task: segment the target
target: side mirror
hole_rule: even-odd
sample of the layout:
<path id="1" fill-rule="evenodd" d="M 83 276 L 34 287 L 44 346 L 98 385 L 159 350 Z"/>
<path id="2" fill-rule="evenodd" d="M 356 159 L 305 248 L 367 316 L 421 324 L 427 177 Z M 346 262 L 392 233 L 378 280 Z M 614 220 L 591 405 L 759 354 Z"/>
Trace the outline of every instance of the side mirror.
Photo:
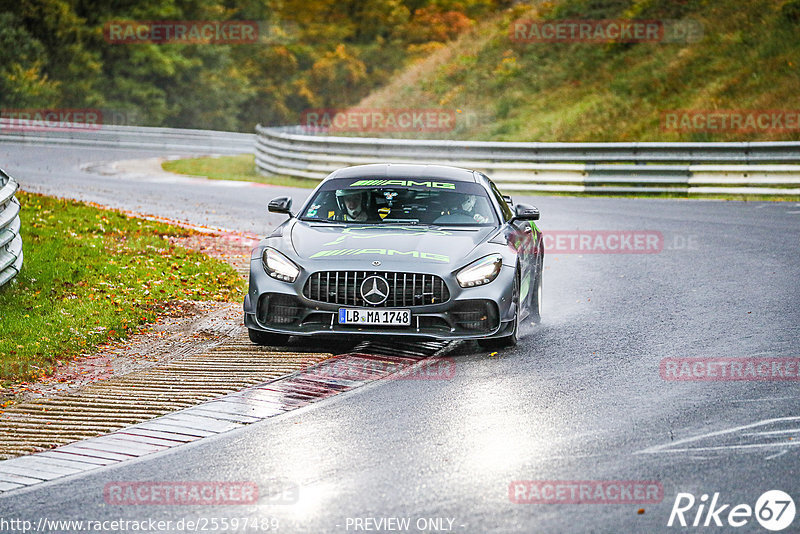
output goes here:
<path id="1" fill-rule="evenodd" d="M 524 204 L 516 204 L 515 209 L 514 220 L 521 220 L 532 221 L 539 220 L 540 216 L 540 213 L 538 209 L 532 206 Z"/>
<path id="2" fill-rule="evenodd" d="M 270 201 L 268 205 L 268 211 L 272 213 L 288 214 L 291 218 L 293 216 L 290 210 L 292 203 L 292 199 L 289 197 L 279 197 Z"/>

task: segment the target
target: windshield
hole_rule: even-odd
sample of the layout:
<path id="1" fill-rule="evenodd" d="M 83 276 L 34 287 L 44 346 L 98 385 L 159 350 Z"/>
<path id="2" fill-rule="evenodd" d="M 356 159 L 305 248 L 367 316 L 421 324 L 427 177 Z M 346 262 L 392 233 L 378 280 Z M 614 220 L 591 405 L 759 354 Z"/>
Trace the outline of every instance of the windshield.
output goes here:
<path id="1" fill-rule="evenodd" d="M 306 205 L 301 215 L 302 220 L 314 221 L 349 222 L 383 224 L 395 223 L 458 226 L 488 226 L 497 224 L 497 218 L 485 189 L 476 183 L 443 181 L 423 178 L 408 179 L 404 178 L 353 178 L 327 181 Z"/>

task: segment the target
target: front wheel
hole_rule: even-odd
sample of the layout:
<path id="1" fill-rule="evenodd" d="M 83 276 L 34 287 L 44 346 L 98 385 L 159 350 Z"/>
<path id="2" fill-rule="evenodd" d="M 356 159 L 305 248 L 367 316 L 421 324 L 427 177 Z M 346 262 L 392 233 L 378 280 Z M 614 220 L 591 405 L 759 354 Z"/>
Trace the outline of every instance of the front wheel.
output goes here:
<path id="1" fill-rule="evenodd" d="M 252 342 L 258 345 L 265 346 L 279 346 L 286 345 L 290 335 L 271 333 L 253 329 L 248 329 L 248 334 L 251 341 Z"/>
<path id="2" fill-rule="evenodd" d="M 515 312 L 513 322 L 513 329 L 511 334 L 497 338 L 479 339 L 478 344 L 482 347 L 489 350 L 509 348 L 517 345 L 519 331 L 520 321 L 519 271 L 518 270 L 514 280 L 512 295 L 512 301 L 514 305 Z"/>

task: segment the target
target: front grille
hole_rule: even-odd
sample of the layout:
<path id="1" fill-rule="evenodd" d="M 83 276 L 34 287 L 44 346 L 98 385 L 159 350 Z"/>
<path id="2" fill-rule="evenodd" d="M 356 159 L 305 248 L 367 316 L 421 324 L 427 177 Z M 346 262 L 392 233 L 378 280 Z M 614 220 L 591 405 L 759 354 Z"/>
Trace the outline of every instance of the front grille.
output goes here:
<path id="1" fill-rule="evenodd" d="M 326 271 L 312 274 L 306 282 L 302 295 L 311 300 L 341 305 L 372 306 L 363 299 L 360 292 L 361 283 L 369 276 L 377 275 L 385 278 L 389 286 L 388 299 L 377 307 L 400 307 L 438 304 L 448 301 L 450 297 L 449 291 L 442 278 L 435 275 L 415 273 L 401 273 L 370 271 Z"/>

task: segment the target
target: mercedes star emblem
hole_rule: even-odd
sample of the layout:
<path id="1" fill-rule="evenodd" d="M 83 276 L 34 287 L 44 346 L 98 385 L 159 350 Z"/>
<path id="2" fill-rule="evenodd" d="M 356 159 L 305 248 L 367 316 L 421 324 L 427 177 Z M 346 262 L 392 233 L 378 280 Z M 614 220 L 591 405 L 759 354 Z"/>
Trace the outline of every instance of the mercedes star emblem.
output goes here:
<path id="1" fill-rule="evenodd" d="M 368 304 L 377 306 L 383 303 L 387 300 L 389 293 L 389 283 L 382 277 L 374 275 L 366 278 L 362 283 L 360 287 L 360 292 L 362 297 Z"/>

